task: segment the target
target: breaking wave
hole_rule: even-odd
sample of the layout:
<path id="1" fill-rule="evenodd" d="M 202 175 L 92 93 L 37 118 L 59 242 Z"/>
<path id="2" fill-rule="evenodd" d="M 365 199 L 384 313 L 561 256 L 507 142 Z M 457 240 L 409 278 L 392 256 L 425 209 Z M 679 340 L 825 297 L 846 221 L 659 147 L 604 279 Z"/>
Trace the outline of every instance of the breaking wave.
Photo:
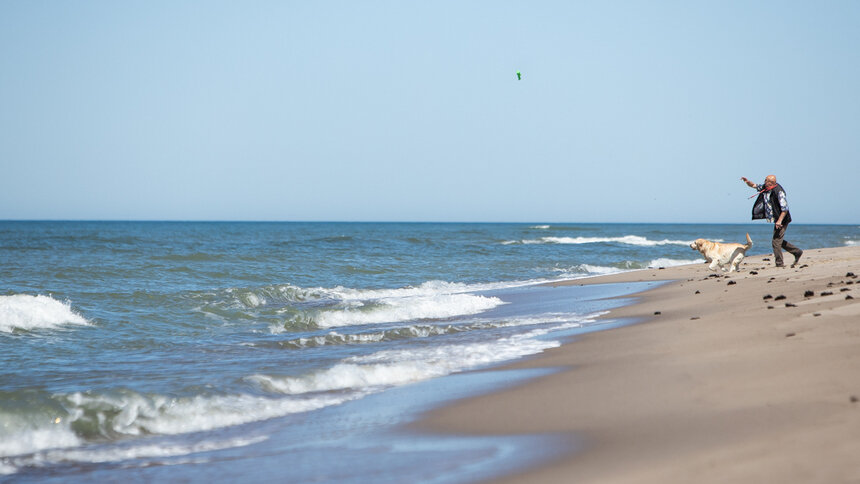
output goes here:
<path id="1" fill-rule="evenodd" d="M 76 447 L 89 442 L 114 441 L 140 435 L 175 435 L 200 432 L 304 412 L 342 403 L 360 397 L 360 394 L 340 395 L 335 394 L 291 397 L 280 395 L 270 397 L 247 394 L 221 395 L 198 395 L 191 397 L 174 397 L 156 394 L 144 394 L 130 390 L 118 390 L 109 393 L 79 392 L 63 395 L 31 394 L 18 400 L 25 407 L 13 413 L 0 413 L 0 459 L 0 469 L 7 457 L 29 454 L 50 449 L 62 449 Z"/>
<path id="2" fill-rule="evenodd" d="M 63 302 L 56 300 L 49 296 L 41 295 L 20 295 L 0 296 L 0 332 L 11 332 L 16 329 L 25 330 L 45 329 L 56 328 L 67 324 L 82 325 L 88 325 L 87 320 L 72 310 L 69 302 Z"/>
<path id="3" fill-rule="evenodd" d="M 459 316 L 475 314 L 491 309 L 504 303 L 500 298 L 466 294 L 440 294 L 442 295 L 375 299 L 372 304 L 359 302 L 353 307 L 321 312 L 316 315 L 315 322 L 320 328 L 325 328 L 354 325 L 384 323 L 428 319 L 441 319 Z"/>
<path id="4" fill-rule="evenodd" d="M 348 358 L 329 368 L 298 376 L 283 376 L 258 374 L 245 378 L 266 391 L 288 395 L 311 395 L 323 392 L 372 392 L 391 387 L 442 376 L 480 366 L 501 362 L 528 355 L 535 354 L 559 345 L 558 341 L 537 338 L 552 331 L 578 327 L 585 323 L 593 321 L 594 316 L 583 318 L 568 315 L 564 317 L 551 317 L 547 319 L 530 318 L 531 325 L 549 321 L 560 323 L 554 326 L 534 329 L 528 332 L 481 343 L 426 347 L 397 350 L 386 350 L 363 356 Z"/>
<path id="5" fill-rule="evenodd" d="M 199 293 L 188 297 L 199 300 L 197 310 L 214 317 L 229 319 L 241 318 L 280 324 L 286 330 L 300 330 L 424 320 L 442 320 L 453 317 L 477 314 L 504 304 L 500 298 L 480 295 L 474 292 L 531 284 L 535 281 L 508 283 L 466 284 L 439 281 L 429 281 L 420 285 L 391 289 L 315 288 L 303 288 L 291 285 L 281 285 L 256 288 L 229 289 L 214 293 Z"/>

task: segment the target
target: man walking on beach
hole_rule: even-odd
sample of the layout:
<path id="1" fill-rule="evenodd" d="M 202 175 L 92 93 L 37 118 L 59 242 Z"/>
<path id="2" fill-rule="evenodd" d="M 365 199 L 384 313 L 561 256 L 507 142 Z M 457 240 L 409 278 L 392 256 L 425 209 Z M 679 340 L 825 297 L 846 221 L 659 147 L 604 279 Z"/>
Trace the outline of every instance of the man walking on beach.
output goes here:
<path id="1" fill-rule="evenodd" d="M 756 184 L 745 177 L 740 177 L 748 186 L 753 187 L 758 191 L 758 197 L 753 207 L 752 220 L 765 219 L 769 222 L 775 223 L 772 243 L 775 262 L 776 267 L 784 267 L 782 249 L 784 249 L 793 255 L 795 259 L 791 267 L 795 267 L 803 254 L 802 250 L 796 247 L 784 239 L 788 224 L 791 222 L 791 218 L 784 189 L 776 181 L 775 175 L 768 175 L 763 186 Z"/>

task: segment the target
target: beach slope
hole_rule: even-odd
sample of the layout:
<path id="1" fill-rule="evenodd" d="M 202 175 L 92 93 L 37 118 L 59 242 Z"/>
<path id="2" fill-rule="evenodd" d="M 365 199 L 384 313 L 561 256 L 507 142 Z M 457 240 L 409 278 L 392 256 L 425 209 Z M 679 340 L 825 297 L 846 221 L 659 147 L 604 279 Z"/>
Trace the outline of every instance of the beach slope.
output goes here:
<path id="1" fill-rule="evenodd" d="M 580 336 L 575 341 L 513 365 L 517 367 L 558 367 L 562 371 L 501 392 L 461 401 L 428 414 L 418 425 L 432 431 L 488 435 L 533 434 L 570 434 L 582 444 L 576 452 L 538 468 L 497 480 L 503 482 L 667 483 L 672 482 L 860 482 L 860 277 L 860 247 L 807 250 L 797 268 L 775 268 L 767 256 L 750 256 L 742 265 L 740 273 L 711 273 L 705 264 L 637 271 L 562 283 L 573 284 L 667 280 L 672 281 L 637 296 L 637 303 L 610 311 L 606 318 L 635 318 L 642 323 Z"/>

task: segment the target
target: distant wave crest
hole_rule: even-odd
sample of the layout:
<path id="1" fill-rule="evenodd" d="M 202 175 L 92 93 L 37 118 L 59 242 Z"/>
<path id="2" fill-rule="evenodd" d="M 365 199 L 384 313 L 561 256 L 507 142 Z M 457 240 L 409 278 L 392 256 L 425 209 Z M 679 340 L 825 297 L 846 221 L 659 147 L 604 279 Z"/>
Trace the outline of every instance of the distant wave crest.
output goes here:
<path id="1" fill-rule="evenodd" d="M 528 245 L 533 244 L 583 244 L 606 243 L 613 243 L 648 247 L 652 246 L 671 245 L 689 245 L 692 241 L 684 240 L 672 240 L 668 239 L 660 240 L 651 240 L 641 236 L 633 235 L 627 235 L 619 237 L 543 237 L 539 239 L 527 239 L 516 241 L 505 241 L 501 243 L 505 245 L 520 244 Z"/>

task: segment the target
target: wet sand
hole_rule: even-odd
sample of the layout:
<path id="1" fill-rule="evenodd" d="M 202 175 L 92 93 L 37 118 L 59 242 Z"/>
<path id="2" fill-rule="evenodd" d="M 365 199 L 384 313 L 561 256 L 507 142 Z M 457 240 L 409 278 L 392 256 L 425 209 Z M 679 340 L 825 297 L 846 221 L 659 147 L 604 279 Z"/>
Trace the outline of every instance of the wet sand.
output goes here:
<path id="1" fill-rule="evenodd" d="M 559 434 L 571 436 L 583 444 L 574 454 L 493 482 L 661 483 L 681 482 L 860 482 L 860 247 L 808 249 L 797 268 L 775 268 L 769 256 L 748 256 L 738 273 L 713 273 L 703 264 L 622 273 L 561 283 L 578 284 L 666 280 L 671 282 L 637 295 L 636 303 L 613 310 L 603 319 L 634 318 L 640 323 L 588 334 L 539 356 L 515 363 L 512 368 L 555 367 L 562 371 L 503 391 L 465 400 L 430 413 L 417 425 L 424 430 L 477 435 Z"/>

